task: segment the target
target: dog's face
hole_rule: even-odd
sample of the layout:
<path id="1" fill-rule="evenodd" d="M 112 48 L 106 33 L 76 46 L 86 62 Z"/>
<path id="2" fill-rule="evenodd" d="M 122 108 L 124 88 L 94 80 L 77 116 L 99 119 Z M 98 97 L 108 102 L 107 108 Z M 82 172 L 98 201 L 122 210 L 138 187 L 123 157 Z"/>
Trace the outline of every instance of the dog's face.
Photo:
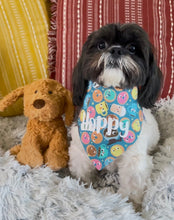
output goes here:
<path id="1" fill-rule="evenodd" d="M 94 32 L 89 36 L 83 47 L 82 54 L 77 65 L 74 70 L 73 77 L 73 100 L 75 105 L 79 106 L 83 104 L 83 100 L 85 95 L 89 79 L 102 85 L 109 87 L 109 86 L 118 87 L 123 89 L 130 88 L 137 86 L 139 90 L 138 97 L 139 102 L 142 107 L 152 107 L 158 96 L 161 87 L 162 79 L 162 75 L 158 67 L 157 67 L 153 52 L 152 46 L 145 31 L 139 26 L 135 24 L 109 24 Z"/>

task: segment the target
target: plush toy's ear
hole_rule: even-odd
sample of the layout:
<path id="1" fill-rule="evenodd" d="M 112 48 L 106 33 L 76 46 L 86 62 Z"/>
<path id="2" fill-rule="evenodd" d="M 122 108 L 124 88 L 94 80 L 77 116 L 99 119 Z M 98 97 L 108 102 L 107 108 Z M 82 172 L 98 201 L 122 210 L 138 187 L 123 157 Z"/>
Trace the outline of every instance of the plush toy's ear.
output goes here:
<path id="1" fill-rule="evenodd" d="M 21 88 L 18 88 L 7 95 L 1 100 L 0 101 L 0 111 L 4 111 L 6 108 L 14 103 L 21 97 L 24 95 L 24 87 L 19 87 Z"/>
<path id="2" fill-rule="evenodd" d="M 74 106 L 72 100 L 72 95 L 70 91 L 68 90 L 66 90 L 65 93 L 65 124 L 68 126 L 70 126 L 73 120 L 74 116 Z"/>

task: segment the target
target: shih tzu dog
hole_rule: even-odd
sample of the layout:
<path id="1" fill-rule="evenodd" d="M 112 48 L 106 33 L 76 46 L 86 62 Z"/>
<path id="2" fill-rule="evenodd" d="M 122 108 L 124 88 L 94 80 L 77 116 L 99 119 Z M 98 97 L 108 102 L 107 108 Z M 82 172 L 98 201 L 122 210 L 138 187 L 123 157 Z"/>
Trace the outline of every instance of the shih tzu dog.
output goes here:
<path id="1" fill-rule="evenodd" d="M 118 193 L 122 194 L 123 197 L 127 196 L 137 203 L 141 203 L 142 197 L 147 183 L 150 177 L 152 168 L 152 159 L 149 154 L 155 147 L 159 139 L 159 133 L 158 126 L 150 110 L 153 106 L 159 95 L 162 84 L 162 74 L 157 65 L 153 52 L 153 48 L 145 31 L 139 25 L 130 23 L 132 24 L 109 24 L 92 33 L 88 38 L 83 47 L 81 56 L 73 72 L 73 100 L 74 104 L 77 108 L 77 116 L 71 130 L 71 134 L 72 140 L 70 144 L 69 153 L 70 159 L 69 164 L 70 172 L 76 177 L 88 183 L 92 182 L 97 172 L 104 169 L 108 172 L 115 172 L 118 170 L 120 186 Z"/>

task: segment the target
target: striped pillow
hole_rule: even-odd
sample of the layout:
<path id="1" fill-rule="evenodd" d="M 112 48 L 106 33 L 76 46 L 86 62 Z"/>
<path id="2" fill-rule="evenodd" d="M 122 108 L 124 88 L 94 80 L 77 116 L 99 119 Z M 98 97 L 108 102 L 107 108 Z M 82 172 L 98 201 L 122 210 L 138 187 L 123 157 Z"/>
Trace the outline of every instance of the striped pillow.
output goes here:
<path id="1" fill-rule="evenodd" d="M 47 56 L 48 52 L 47 43 L 47 34 L 49 27 L 49 20 L 47 8 L 48 6 L 45 0 L 0 0 L 0 99 L 7 94 L 18 87 L 22 86 L 40 78 L 48 78 L 47 69 Z M 0 113 L 0 116 L 14 115 L 22 113 L 23 108 L 21 100 L 9 108 L 3 113 Z"/>
<path id="2" fill-rule="evenodd" d="M 161 97 L 172 96 L 174 91 L 174 83 L 173 79 L 174 75 L 174 7 L 173 0 L 110 0 L 72 0 L 70 5 L 67 0 L 51 0 L 53 13 L 52 20 L 52 28 L 49 35 L 50 39 L 49 49 L 49 64 L 52 77 L 61 82 L 66 88 L 71 89 L 71 81 L 72 71 L 79 57 L 83 45 L 87 37 L 91 32 L 108 23 L 118 22 L 123 23 L 136 22 L 148 32 L 151 41 L 154 45 L 156 49 L 159 66 L 164 74 L 164 86 Z"/>

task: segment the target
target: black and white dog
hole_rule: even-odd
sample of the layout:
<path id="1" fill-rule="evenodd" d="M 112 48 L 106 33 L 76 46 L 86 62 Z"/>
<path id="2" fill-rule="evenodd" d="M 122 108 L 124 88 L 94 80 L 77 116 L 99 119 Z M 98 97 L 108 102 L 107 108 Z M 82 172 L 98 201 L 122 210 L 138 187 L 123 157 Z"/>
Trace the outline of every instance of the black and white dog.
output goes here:
<path id="1" fill-rule="evenodd" d="M 88 93 L 89 82 L 94 82 L 99 86 L 106 88 L 114 88 L 125 91 L 136 87 L 138 92 L 137 97 L 137 102 L 143 113 L 143 119 L 140 133 L 135 143 L 122 154 L 104 168 L 110 172 L 114 172 L 118 169 L 120 185 L 119 193 L 123 196 L 128 196 L 137 203 L 141 203 L 144 190 L 151 174 L 152 166 L 152 159 L 149 153 L 156 146 L 159 139 L 159 133 L 158 126 L 150 110 L 153 106 L 159 95 L 162 84 L 162 74 L 156 63 L 152 46 L 146 33 L 139 25 L 130 23 L 132 24 L 109 24 L 92 33 L 88 38 L 83 47 L 81 56 L 74 70 L 73 77 L 73 101 L 75 106 L 77 106 L 77 116 L 84 105 L 84 100 Z M 69 150 L 70 161 L 69 166 L 71 172 L 75 177 L 80 178 L 84 181 L 90 183 L 97 172 L 96 168 L 90 160 L 87 153 L 84 148 L 79 133 L 79 127 L 76 119 L 71 129 L 71 135 L 72 139 Z"/>

